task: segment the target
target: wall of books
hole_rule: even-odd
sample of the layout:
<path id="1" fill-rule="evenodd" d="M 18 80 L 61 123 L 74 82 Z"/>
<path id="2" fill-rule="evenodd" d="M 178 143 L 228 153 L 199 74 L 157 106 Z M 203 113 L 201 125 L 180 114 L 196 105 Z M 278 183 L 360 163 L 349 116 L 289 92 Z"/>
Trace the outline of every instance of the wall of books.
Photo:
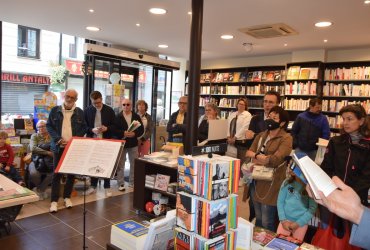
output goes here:
<path id="1" fill-rule="evenodd" d="M 178 159 L 178 189 L 176 203 L 176 216 L 175 241 L 175 249 L 235 249 L 237 236 L 236 231 L 238 225 L 237 212 L 237 194 L 239 181 L 240 165 L 240 160 L 224 156 L 215 156 L 211 159 L 204 156 L 195 157 L 189 156 L 180 156 Z"/>
<path id="2" fill-rule="evenodd" d="M 263 96 L 266 91 L 273 90 L 279 91 L 282 95 L 283 93 L 285 76 L 285 66 L 266 66 L 262 67 L 241 68 L 227 69 L 222 69 L 202 71 L 200 78 L 200 101 L 199 105 L 202 107 L 209 102 L 213 102 L 217 104 L 221 111 L 220 117 L 226 119 L 229 114 L 235 110 L 237 100 L 241 97 L 248 96 L 248 102 L 249 110 L 253 113 L 258 110 L 262 109 Z"/>

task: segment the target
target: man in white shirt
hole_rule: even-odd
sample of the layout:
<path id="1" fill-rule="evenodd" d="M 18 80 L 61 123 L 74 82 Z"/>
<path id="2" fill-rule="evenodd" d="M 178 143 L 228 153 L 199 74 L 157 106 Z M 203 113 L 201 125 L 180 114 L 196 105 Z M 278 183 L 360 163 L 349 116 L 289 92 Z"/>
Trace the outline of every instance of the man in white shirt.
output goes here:
<path id="1" fill-rule="evenodd" d="M 51 149 L 54 154 L 54 168 L 56 168 L 63 153 L 65 147 L 74 135 L 75 136 L 83 137 L 87 131 L 87 127 L 84 119 L 84 115 L 82 110 L 75 105 L 78 98 L 78 94 L 76 90 L 72 89 L 68 89 L 65 93 L 63 104 L 52 108 L 50 112 L 46 126 L 51 138 Z M 52 182 L 51 193 L 51 206 L 49 210 L 51 212 L 57 212 L 58 208 L 60 181 L 62 177 L 62 174 L 54 173 Z M 65 207 L 71 208 L 73 205 L 70 199 L 73 187 L 75 176 L 68 174 L 63 195 Z"/>

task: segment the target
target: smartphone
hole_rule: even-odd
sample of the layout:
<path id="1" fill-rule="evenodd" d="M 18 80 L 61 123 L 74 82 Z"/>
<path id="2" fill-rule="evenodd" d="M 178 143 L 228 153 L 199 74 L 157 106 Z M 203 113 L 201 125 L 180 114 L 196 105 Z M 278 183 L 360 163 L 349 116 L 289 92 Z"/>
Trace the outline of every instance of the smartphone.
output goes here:
<path id="1" fill-rule="evenodd" d="M 298 165 L 294 162 L 290 165 L 290 168 L 294 173 L 303 183 L 308 184 L 308 183 L 305 177 L 304 176 L 304 175 Z"/>

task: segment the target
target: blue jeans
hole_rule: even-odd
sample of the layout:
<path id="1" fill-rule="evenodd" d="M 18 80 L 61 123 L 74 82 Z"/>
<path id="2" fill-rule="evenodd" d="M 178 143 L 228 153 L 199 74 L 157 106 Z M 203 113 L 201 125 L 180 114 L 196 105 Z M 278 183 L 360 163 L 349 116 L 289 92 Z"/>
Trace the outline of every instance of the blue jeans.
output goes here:
<path id="1" fill-rule="evenodd" d="M 253 203 L 255 212 L 256 222 L 256 226 L 264 228 L 269 230 L 273 232 L 276 232 L 278 224 L 278 219 L 277 206 L 272 206 L 263 204 L 259 202 L 258 202 L 254 199 L 255 186 L 253 182 L 250 186 L 251 194 L 253 199 Z"/>

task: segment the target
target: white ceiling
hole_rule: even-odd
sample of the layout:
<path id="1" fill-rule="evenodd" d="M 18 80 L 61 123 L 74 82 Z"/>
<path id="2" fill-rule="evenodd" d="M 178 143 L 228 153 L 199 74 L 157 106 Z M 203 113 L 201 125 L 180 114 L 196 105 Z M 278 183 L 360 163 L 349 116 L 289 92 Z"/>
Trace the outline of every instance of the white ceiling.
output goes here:
<path id="1" fill-rule="evenodd" d="M 370 47 L 370 5 L 365 5 L 363 0 L 212 0 L 204 0 L 202 59 L 209 59 L 231 58 L 262 55 L 282 54 L 300 50 L 317 49 L 340 49 L 366 47 Z M 0 0 L 0 17 L 1 21 L 9 22 L 87 38 L 139 49 L 145 49 L 153 52 L 181 58 L 189 58 L 190 31 L 191 17 L 188 13 L 191 9 L 191 0 L 65 0 L 61 1 L 49 0 Z M 278 23 L 286 23 L 300 33 L 295 36 L 264 39 L 256 39 L 239 32 L 238 29 L 256 25 Z M 163 7 L 169 12 L 163 16 L 154 16 L 147 11 L 152 7 Z M 332 27 L 321 29 L 315 27 L 314 23 L 323 20 L 328 20 L 334 23 Z M 255 44 L 252 52 L 246 53 L 242 46 L 245 41 Z M 221 40 L 220 35 L 225 33 L 233 34 L 235 38 L 229 41 Z M 101 28 L 100 32 L 90 32 L 85 29 L 86 26 L 97 26 Z M 164 49 L 157 48 L 158 44 L 168 44 L 170 48 Z M 95 9 L 93 15 L 87 10 Z M 137 27 L 135 23 L 140 23 L 142 27 Z M 322 41 L 328 39 L 327 44 Z M 289 44 L 284 48 L 284 43 Z"/>

